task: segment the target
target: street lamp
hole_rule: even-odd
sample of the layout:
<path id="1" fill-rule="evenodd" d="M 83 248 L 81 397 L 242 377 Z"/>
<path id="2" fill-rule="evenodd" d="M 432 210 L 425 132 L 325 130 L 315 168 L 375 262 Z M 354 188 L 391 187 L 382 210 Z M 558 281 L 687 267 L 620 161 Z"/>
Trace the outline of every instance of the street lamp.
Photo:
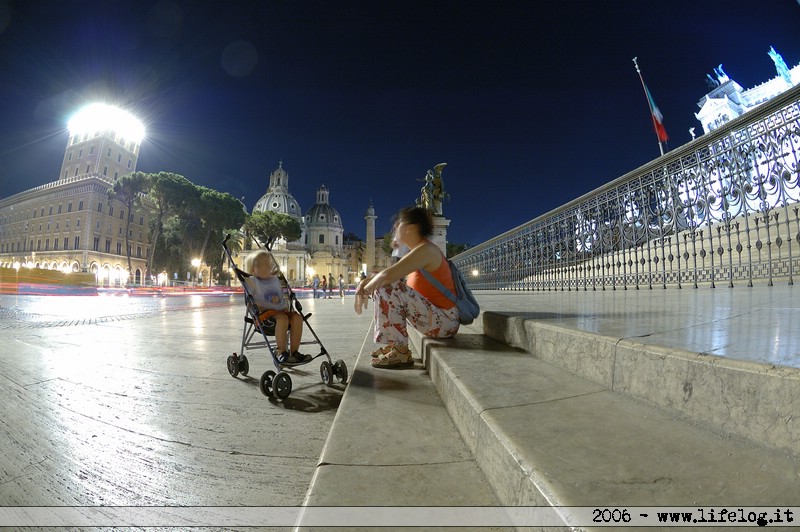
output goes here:
<path id="1" fill-rule="evenodd" d="M 201 262 L 202 261 L 198 258 L 194 258 L 196 259 L 192 259 L 191 264 L 196 270 L 195 283 L 196 286 L 199 275 L 199 270 Z"/>

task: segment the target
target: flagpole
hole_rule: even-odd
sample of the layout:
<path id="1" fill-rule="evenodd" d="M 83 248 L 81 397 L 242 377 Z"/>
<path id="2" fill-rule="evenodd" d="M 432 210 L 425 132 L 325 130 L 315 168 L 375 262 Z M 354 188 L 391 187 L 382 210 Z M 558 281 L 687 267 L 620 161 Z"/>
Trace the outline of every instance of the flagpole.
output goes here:
<path id="1" fill-rule="evenodd" d="M 646 99 L 648 103 L 648 108 L 650 112 L 655 132 L 656 132 L 660 153 L 663 157 L 664 153 L 663 145 L 660 138 L 658 135 L 658 131 L 655 117 L 653 114 L 650 102 L 650 98 L 643 80 L 643 78 L 637 62 L 638 57 L 634 57 L 633 61 L 636 70 L 639 76 Z"/>

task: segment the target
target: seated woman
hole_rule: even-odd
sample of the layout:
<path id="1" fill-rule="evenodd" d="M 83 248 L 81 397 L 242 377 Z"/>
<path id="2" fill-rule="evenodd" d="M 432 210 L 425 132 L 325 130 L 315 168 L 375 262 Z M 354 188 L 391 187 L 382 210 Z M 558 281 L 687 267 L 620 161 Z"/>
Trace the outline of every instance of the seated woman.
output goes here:
<path id="1" fill-rule="evenodd" d="M 311 355 L 304 355 L 298 352 L 301 341 L 303 326 L 302 316 L 291 308 L 283 290 L 280 280 L 275 274 L 278 270 L 274 264 L 272 256 L 267 250 L 259 249 L 249 257 L 249 269 L 250 277 L 245 278 L 246 288 L 261 312 L 259 319 L 263 322 L 271 318 L 275 321 L 275 339 L 278 352 L 278 362 L 289 365 L 307 362 L 312 359 Z M 287 350 L 287 338 L 290 330 L 291 336 L 291 351 Z"/>
<path id="2" fill-rule="evenodd" d="M 454 336 L 459 328 L 458 309 L 452 302 L 430 283 L 418 270 L 424 268 L 451 291 L 455 290 L 448 263 L 439 247 L 427 238 L 433 233 L 433 221 L 430 211 L 420 207 L 408 207 L 398 213 L 394 236 L 398 242 L 408 247 L 409 251 L 391 266 L 362 280 L 357 287 L 355 305 L 356 312 L 360 314 L 371 295 L 375 303 L 375 343 L 387 345 L 373 352 L 372 366 L 378 368 L 394 368 L 414 365 L 408 346 L 407 322 L 427 337 L 438 338 L 448 338 Z"/>

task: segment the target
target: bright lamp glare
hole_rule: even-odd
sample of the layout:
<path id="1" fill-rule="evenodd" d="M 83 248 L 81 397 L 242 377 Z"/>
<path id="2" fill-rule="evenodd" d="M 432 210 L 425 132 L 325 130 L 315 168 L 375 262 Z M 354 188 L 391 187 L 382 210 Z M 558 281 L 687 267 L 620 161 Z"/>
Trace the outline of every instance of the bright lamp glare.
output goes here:
<path id="1" fill-rule="evenodd" d="M 68 129 L 72 135 L 111 130 L 117 132 L 123 138 L 138 143 L 144 138 L 145 132 L 144 126 L 138 119 L 128 112 L 110 105 L 99 103 L 95 103 L 87 106 L 78 111 L 68 122 Z"/>

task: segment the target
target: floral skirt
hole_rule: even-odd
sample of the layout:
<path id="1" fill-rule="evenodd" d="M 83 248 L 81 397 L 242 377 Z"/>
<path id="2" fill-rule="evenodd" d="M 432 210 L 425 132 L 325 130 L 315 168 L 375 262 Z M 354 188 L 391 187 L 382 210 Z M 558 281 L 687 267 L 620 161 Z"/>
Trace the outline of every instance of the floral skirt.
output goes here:
<path id="1" fill-rule="evenodd" d="M 443 309 L 434 305 L 421 294 L 408 286 L 403 279 L 389 285 L 385 285 L 376 290 L 373 295 L 375 311 L 375 342 L 381 344 L 391 344 L 408 345 L 407 322 L 426 337 L 439 338 L 448 338 L 454 336 L 459 330 L 458 310 L 455 306 L 449 309 Z"/>

